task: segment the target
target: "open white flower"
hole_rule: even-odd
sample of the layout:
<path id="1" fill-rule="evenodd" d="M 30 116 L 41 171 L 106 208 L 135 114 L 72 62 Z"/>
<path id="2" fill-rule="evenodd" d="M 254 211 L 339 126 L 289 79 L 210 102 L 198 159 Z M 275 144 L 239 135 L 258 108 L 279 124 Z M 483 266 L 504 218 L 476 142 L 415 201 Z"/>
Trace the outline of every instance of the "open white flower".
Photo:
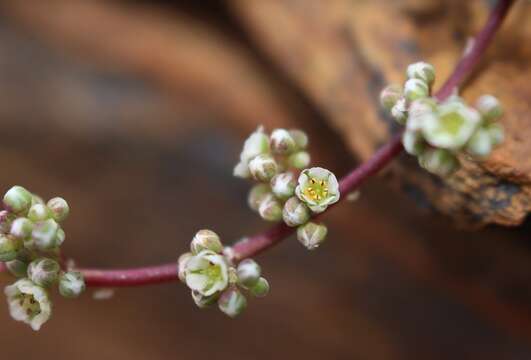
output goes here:
<path id="1" fill-rule="evenodd" d="M 28 279 L 22 279 L 7 287 L 3 290 L 7 298 L 11 317 L 17 321 L 21 321 L 31 326 L 33 330 L 38 331 L 41 327 L 51 316 L 51 302 L 45 289 L 36 285 Z"/>
<path id="2" fill-rule="evenodd" d="M 474 109 L 467 106 L 460 101 L 452 99 L 440 105 L 435 114 L 422 117 L 422 131 L 425 138 L 431 145 L 440 148 L 452 150 L 457 150 L 464 146 L 474 133 L 480 124 L 481 118 L 480 114 Z"/>
<path id="3" fill-rule="evenodd" d="M 247 138 L 244 144 L 242 151 L 240 155 L 240 161 L 234 169 L 234 176 L 246 178 L 250 175 L 249 171 L 248 166 L 249 161 L 255 157 L 261 154 L 265 154 L 270 152 L 269 140 L 268 136 L 264 133 L 262 125 Z"/>
<path id="4" fill-rule="evenodd" d="M 298 198 L 302 201 L 315 213 L 323 212 L 328 206 L 338 201 L 340 196 L 338 181 L 333 173 L 326 169 L 318 167 L 313 167 L 315 168 L 306 169 L 302 171 L 298 179 L 298 185 L 296 188 L 295 192 Z"/>
<path id="5" fill-rule="evenodd" d="M 185 278 L 187 286 L 192 290 L 193 290 L 204 296 L 210 296 L 225 289 L 228 285 L 229 279 L 228 265 L 223 255 L 216 254 L 215 252 L 208 250 L 203 250 L 196 255 L 191 257 L 185 264 Z"/>

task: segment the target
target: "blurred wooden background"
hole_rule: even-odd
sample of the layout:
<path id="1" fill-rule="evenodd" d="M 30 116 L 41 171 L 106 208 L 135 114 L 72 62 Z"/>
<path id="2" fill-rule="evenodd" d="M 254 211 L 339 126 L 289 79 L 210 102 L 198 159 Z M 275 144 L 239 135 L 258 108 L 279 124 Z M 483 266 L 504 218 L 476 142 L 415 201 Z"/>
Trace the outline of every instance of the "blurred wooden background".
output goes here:
<path id="1" fill-rule="evenodd" d="M 452 1 L 450 10 L 441 10 L 439 1 L 403 1 L 405 8 L 384 1 L 81 1 L 81 0 L 0 1 L 0 122 L 3 142 L 0 144 L 0 182 L 4 188 L 18 182 L 46 197 L 61 193 L 72 204 L 72 216 L 66 224 L 68 254 L 81 264 L 105 267 L 132 266 L 173 260 L 184 251 L 197 228 L 212 227 L 229 242 L 267 227 L 245 207 L 247 184 L 230 176 L 244 136 L 258 125 L 302 127 L 310 133 L 315 164 L 325 164 L 340 175 L 365 158 L 388 136 L 388 124 L 381 121 L 373 99 L 380 83 L 400 79 L 405 64 L 420 54 L 427 54 L 441 70 L 441 78 L 459 55 L 459 47 L 485 17 L 484 2 L 471 0 L 471 6 Z M 486 227 L 480 231 L 461 230 L 452 219 L 432 210 L 449 211 L 465 222 L 521 223 L 527 210 L 528 156 L 513 142 L 484 167 L 466 167 L 481 179 L 490 176 L 490 188 L 479 181 L 471 187 L 458 190 L 415 171 L 415 166 L 405 155 L 397 165 L 364 188 L 360 201 L 343 204 L 325 218 L 331 229 L 328 243 L 316 252 L 308 253 L 292 237 L 259 259 L 272 284 L 272 294 L 264 299 L 252 300 L 246 314 L 238 320 L 228 320 L 216 311 L 197 311 L 186 289 L 178 283 L 141 289 L 120 289 L 110 301 L 93 301 L 89 293 L 79 301 L 56 300 L 54 317 L 38 335 L 8 318 L 7 307 L 0 311 L 2 359 L 283 358 L 332 359 L 526 359 L 531 357 L 531 228 L 529 222 L 517 228 Z M 467 89 L 472 97 L 497 85 L 495 95 L 503 96 L 503 91 L 527 90 L 508 102 L 515 105 L 508 115 L 510 130 L 529 117 L 529 86 L 518 77 L 515 68 L 529 77 L 529 37 L 527 26 L 516 26 L 529 5 L 519 4 L 506 30 L 521 35 L 521 50 L 515 53 L 513 42 L 499 41 L 491 59 Z M 405 29 L 395 36 L 404 36 L 406 56 L 392 46 L 394 37 L 383 43 L 370 42 L 391 19 Z M 367 68 L 345 55 L 353 46 L 351 42 L 331 41 L 339 33 L 356 35 L 356 50 L 365 49 L 364 58 L 379 72 L 367 72 Z M 501 210 L 477 201 L 516 192 Z M 456 6 L 469 6 L 470 27 L 456 20 Z M 503 174 L 500 157 L 521 170 Z M 478 184 L 486 191 L 474 197 L 463 196 Z M 421 30 L 411 25 L 426 16 Z M 446 41 L 430 43 L 428 33 Z M 499 80 L 500 74 L 510 74 L 510 80 Z M 529 127 L 520 129 L 524 139 Z M 353 112 L 361 114 L 350 122 Z"/>

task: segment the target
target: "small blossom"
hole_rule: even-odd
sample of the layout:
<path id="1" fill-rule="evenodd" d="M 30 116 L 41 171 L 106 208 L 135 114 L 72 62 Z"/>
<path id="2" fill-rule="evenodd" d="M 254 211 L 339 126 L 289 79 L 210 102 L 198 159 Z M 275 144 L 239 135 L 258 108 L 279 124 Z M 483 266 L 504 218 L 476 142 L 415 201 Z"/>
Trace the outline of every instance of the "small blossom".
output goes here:
<path id="1" fill-rule="evenodd" d="M 68 298 L 75 298 L 85 291 L 86 286 L 82 272 L 73 271 L 69 271 L 61 274 L 59 280 L 59 291 L 62 296 Z"/>
<path id="2" fill-rule="evenodd" d="M 420 166 L 424 168 L 430 172 L 444 177 L 450 175 L 459 168 L 459 163 L 457 159 L 453 154 L 446 150 L 442 149 L 428 149 L 419 156 L 419 162 Z"/>
<path id="3" fill-rule="evenodd" d="M 422 98 L 429 96 L 429 88 L 425 81 L 418 79 L 414 78 L 406 81 L 404 88 L 404 94 L 405 98 L 409 101 L 413 101 L 417 99 Z"/>
<path id="4" fill-rule="evenodd" d="M 221 253 L 223 250 L 223 246 L 218 235 L 214 232 L 208 229 L 204 229 L 197 232 L 194 237 L 191 243 L 190 247 L 193 254 L 195 255 L 204 250 L 208 250 L 212 251 L 216 253 Z"/>
<path id="5" fill-rule="evenodd" d="M 258 297 L 262 297 L 266 296 L 269 292 L 270 290 L 270 286 L 268 282 L 265 278 L 261 277 L 260 277 L 254 286 L 249 289 L 250 292 L 253 296 Z"/>
<path id="6" fill-rule="evenodd" d="M 68 203 L 62 198 L 60 197 L 57 197 L 50 199 L 47 204 L 47 206 L 50 210 L 52 214 L 53 219 L 58 222 L 62 222 L 63 221 L 68 217 L 70 210 Z"/>
<path id="7" fill-rule="evenodd" d="M 418 62 L 409 65 L 407 69 L 407 77 L 411 79 L 419 79 L 426 83 L 430 88 L 435 80 L 435 71 L 434 66 L 430 64 L 425 62 Z"/>
<path id="8" fill-rule="evenodd" d="M 309 164 L 310 162 L 310 155 L 308 152 L 304 151 L 299 151 L 289 156 L 288 161 L 289 166 L 298 169 L 302 169 L 306 168 Z"/>
<path id="9" fill-rule="evenodd" d="M 7 298 L 11 317 L 16 320 L 23 322 L 31 326 L 33 330 L 38 331 L 41 327 L 51 316 L 51 302 L 45 289 L 35 284 L 31 281 L 27 279 L 20 279 L 12 285 L 6 287 L 4 291 Z"/>
<path id="10" fill-rule="evenodd" d="M 293 130 L 289 130 L 289 133 L 295 142 L 297 149 L 301 150 L 305 149 L 308 145 L 308 137 L 306 133 L 300 130 L 296 129 L 291 129 Z"/>
<path id="11" fill-rule="evenodd" d="M 33 205 L 32 205 L 28 212 L 28 218 L 32 221 L 34 222 L 43 221 L 48 219 L 53 216 L 49 207 L 43 204 L 38 203 Z"/>
<path id="12" fill-rule="evenodd" d="M 403 94 L 401 85 L 395 84 L 391 84 L 382 90 L 380 94 L 380 102 L 383 108 L 389 111 L 393 108 L 398 101 L 402 98 Z"/>
<path id="13" fill-rule="evenodd" d="M 300 175 L 298 181 L 298 185 L 295 192 L 298 198 L 303 202 L 315 213 L 319 213 L 325 210 L 328 206 L 333 204 L 338 201 L 340 196 L 339 191 L 339 186 L 336 178 L 333 173 L 326 169 L 318 167 L 303 170 Z"/>
<path id="14" fill-rule="evenodd" d="M 32 200 L 32 195 L 29 191 L 24 188 L 20 186 L 13 186 L 5 195 L 3 201 L 6 209 L 15 213 L 23 213 L 29 210 Z"/>
<path id="15" fill-rule="evenodd" d="M 297 237 L 298 241 L 302 244 L 309 250 L 315 249 L 321 245 L 325 240 L 327 233 L 327 227 L 323 224 L 318 224 L 313 222 L 309 222 L 305 224 L 298 227 L 297 232 Z"/>
<path id="16" fill-rule="evenodd" d="M 268 155 L 258 155 L 252 159 L 249 163 L 249 169 L 252 176 L 255 180 L 267 182 L 277 173 L 278 166 L 275 160 L 272 156 Z"/>
<path id="17" fill-rule="evenodd" d="M 55 282 L 58 278 L 60 270 L 59 264 L 55 261 L 51 259 L 47 258 L 40 258 L 31 262 L 28 267 L 28 278 L 35 284 L 39 286 L 47 288 Z"/>
<path id="18" fill-rule="evenodd" d="M 247 305 L 247 301 L 244 295 L 240 291 L 237 287 L 231 287 L 224 291 L 221 295 L 218 301 L 218 306 L 221 311 L 227 315 L 232 318 L 236 317 L 244 311 Z"/>
<path id="19" fill-rule="evenodd" d="M 293 196 L 297 183 L 294 174 L 290 172 L 281 173 L 276 175 L 272 178 L 270 183 L 271 189 L 276 196 L 280 199 L 286 199 Z"/>
<path id="20" fill-rule="evenodd" d="M 476 103 L 476 107 L 485 120 L 492 121 L 502 116 L 503 110 L 499 101 L 497 98 L 491 95 L 484 95 L 479 97 Z"/>
<path id="21" fill-rule="evenodd" d="M 187 261 L 185 269 L 185 278 L 187 286 L 192 290 L 196 291 L 204 296 L 210 296 L 225 289 L 228 284 L 228 266 L 224 257 L 209 250 L 203 250 L 198 254 L 193 256 Z"/>
<path id="22" fill-rule="evenodd" d="M 276 129 L 272 131 L 270 138 L 270 144 L 272 152 L 276 154 L 283 155 L 287 155 L 291 153 L 295 150 L 297 145 L 295 141 L 287 130 L 283 129 Z"/>
<path id="23" fill-rule="evenodd" d="M 270 186 L 267 184 L 258 184 L 254 186 L 253 186 L 250 191 L 248 197 L 248 203 L 251 209 L 255 210 L 253 211 L 258 211 L 258 210 L 263 199 L 267 196 L 272 194 Z"/>
<path id="24" fill-rule="evenodd" d="M 19 251 L 22 245 L 21 241 L 17 238 L 11 235 L 0 234 L 0 261 L 5 262 L 11 261 L 16 259 L 18 251 Z"/>
<path id="25" fill-rule="evenodd" d="M 422 118 L 423 134 L 426 140 L 433 146 L 440 148 L 453 150 L 463 147 L 473 134 L 477 128 L 480 122 L 480 116 L 478 112 L 459 101 L 452 100 L 438 106 L 437 113 L 427 115 Z"/>
<path id="26" fill-rule="evenodd" d="M 237 275 L 238 283 L 242 285 L 243 287 L 248 288 L 254 286 L 260 277 L 261 273 L 261 269 L 259 265 L 255 261 L 251 259 L 248 259 L 241 261 L 237 268 Z"/>
<path id="27" fill-rule="evenodd" d="M 269 221 L 279 221 L 282 217 L 282 206 L 280 202 L 271 194 L 265 197 L 260 204 L 258 211 L 260 215 L 264 220 Z"/>
<path id="28" fill-rule="evenodd" d="M 309 220 L 310 216 L 310 211 L 308 207 L 298 198 L 294 196 L 287 200 L 284 206 L 282 215 L 284 221 L 288 226 L 292 227 L 300 225 L 305 223 Z"/>

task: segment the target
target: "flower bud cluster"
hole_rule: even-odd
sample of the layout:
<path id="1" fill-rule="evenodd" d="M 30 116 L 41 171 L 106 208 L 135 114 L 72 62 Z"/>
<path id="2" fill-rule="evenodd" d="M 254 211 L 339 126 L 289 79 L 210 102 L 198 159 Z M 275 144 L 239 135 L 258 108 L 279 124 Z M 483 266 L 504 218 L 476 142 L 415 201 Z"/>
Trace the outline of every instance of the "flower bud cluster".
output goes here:
<path id="1" fill-rule="evenodd" d="M 431 172 L 440 176 L 449 176 L 460 167 L 458 154 L 463 153 L 476 159 L 483 159 L 489 156 L 495 146 L 503 141 L 504 134 L 503 129 L 497 121 L 502 116 L 502 109 L 498 100 L 490 95 L 483 95 L 477 101 L 475 108 L 467 105 L 463 99 L 456 95 L 452 96 L 441 102 L 430 95 L 435 76 L 434 66 L 424 62 L 419 62 L 409 65 L 406 73 L 408 78 L 403 87 L 396 85 L 390 85 L 381 92 L 380 99 L 382 105 L 399 124 L 406 125 L 402 140 L 405 150 L 412 155 L 417 156 L 420 166 Z"/>
<path id="2" fill-rule="evenodd" d="M 38 196 L 19 186 L 13 186 L 3 197 L 4 210 L 0 211 L 0 261 L 4 262 L 9 272 L 18 279 L 13 285 L 7 286 L 5 290 L 11 315 L 14 319 L 29 324 L 34 330 L 38 330 L 51 317 L 51 301 L 47 292 L 52 286 L 57 285 L 61 295 L 71 298 L 79 296 L 85 287 L 83 277 L 79 272 L 62 272 L 59 262 L 59 250 L 65 239 L 65 234 L 60 224 L 66 219 L 69 213 L 69 207 L 66 201 L 59 197 L 53 198 L 46 203 Z"/>
<path id="3" fill-rule="evenodd" d="M 269 137 L 260 126 L 245 142 L 243 150 L 240 156 L 240 162 L 235 169 L 235 175 L 246 178 L 251 178 L 259 182 L 249 192 L 248 205 L 266 221 L 278 221 L 283 220 L 289 227 L 297 227 L 298 240 L 308 249 L 314 249 L 325 240 L 327 230 L 325 225 L 311 222 L 312 215 L 323 212 L 326 208 L 339 200 L 339 188 L 337 180 L 334 174 L 328 170 L 319 167 L 307 168 L 310 161 L 310 155 L 305 150 L 308 144 L 308 137 L 303 131 L 295 130 L 275 129 Z"/>
<path id="4" fill-rule="evenodd" d="M 247 305 L 247 300 L 243 292 L 243 290 L 256 297 L 264 297 L 269 291 L 269 283 L 261 274 L 261 268 L 254 260 L 248 259 L 244 260 L 235 266 L 228 257 L 223 254 L 224 249 L 219 237 L 216 233 L 210 230 L 200 230 L 194 237 L 190 246 L 190 251 L 180 256 L 178 262 L 179 279 L 191 289 L 192 297 L 198 307 L 205 308 L 217 303 L 219 309 L 228 316 L 235 317 L 244 311 Z"/>

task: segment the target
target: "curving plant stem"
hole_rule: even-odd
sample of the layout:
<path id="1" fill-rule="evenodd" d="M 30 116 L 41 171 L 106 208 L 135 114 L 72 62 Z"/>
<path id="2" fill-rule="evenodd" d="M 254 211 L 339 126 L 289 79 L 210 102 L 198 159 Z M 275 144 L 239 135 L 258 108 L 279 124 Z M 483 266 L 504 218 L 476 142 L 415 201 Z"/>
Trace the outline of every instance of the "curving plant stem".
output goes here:
<path id="1" fill-rule="evenodd" d="M 454 89 L 460 85 L 478 64 L 506 15 L 514 0 L 500 0 L 493 8 L 485 25 L 475 39 L 471 47 L 461 59 L 450 76 L 434 97 L 441 101 L 445 99 L 453 93 Z M 105 270 L 80 268 L 76 270 L 83 273 L 87 285 L 95 287 L 100 286 L 111 287 L 137 286 L 178 280 L 178 266 L 176 261 L 171 263 L 154 266 L 128 269 Z M 394 159 L 402 151 L 401 132 L 392 137 L 388 143 L 381 148 L 368 160 L 353 170 L 340 180 L 340 191 L 342 195 L 342 200 L 346 198 L 347 194 L 357 189 L 365 181 L 377 173 Z M 254 256 L 268 249 L 293 233 L 295 229 L 289 227 L 282 222 L 263 232 L 255 235 L 237 243 L 232 246 L 232 259 L 237 262 L 245 258 Z M 0 262 L 0 272 L 3 266 Z"/>

